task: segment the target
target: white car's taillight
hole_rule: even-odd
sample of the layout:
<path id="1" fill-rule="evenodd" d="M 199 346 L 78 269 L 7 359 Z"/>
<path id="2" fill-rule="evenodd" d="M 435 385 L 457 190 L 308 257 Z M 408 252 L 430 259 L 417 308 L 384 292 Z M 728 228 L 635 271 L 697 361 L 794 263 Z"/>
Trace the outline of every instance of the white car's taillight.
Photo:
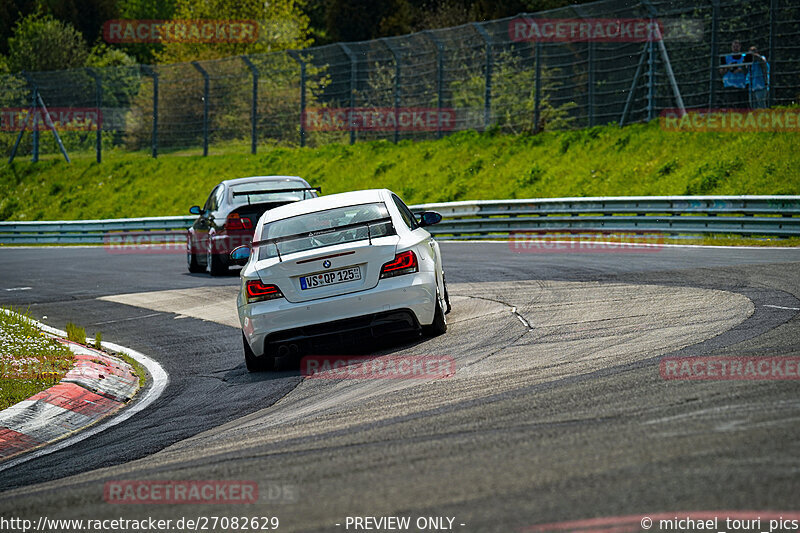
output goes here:
<path id="1" fill-rule="evenodd" d="M 412 250 L 396 254 L 396 255 L 393 261 L 388 262 L 383 265 L 381 270 L 380 277 L 381 279 L 406 274 L 418 272 L 418 265 L 416 256 Z"/>
<path id="2" fill-rule="evenodd" d="M 281 298 L 285 297 L 276 285 L 270 284 L 264 284 L 258 280 L 251 280 L 246 283 L 247 302 L 250 303 Z"/>

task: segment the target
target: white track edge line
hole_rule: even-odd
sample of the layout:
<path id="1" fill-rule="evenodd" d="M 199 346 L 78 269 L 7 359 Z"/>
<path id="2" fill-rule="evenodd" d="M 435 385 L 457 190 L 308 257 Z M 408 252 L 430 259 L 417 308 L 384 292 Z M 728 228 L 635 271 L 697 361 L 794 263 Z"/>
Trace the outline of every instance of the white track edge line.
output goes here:
<path id="1" fill-rule="evenodd" d="M 779 250 L 791 250 L 795 251 L 800 250 L 798 246 L 791 247 L 787 246 L 746 246 L 722 245 L 671 244 L 667 243 L 660 244 L 650 243 L 633 243 L 614 241 L 585 241 L 595 245 L 607 244 L 622 248 L 631 246 L 638 247 L 646 247 L 659 248 L 664 247 L 685 248 L 726 249 Z M 508 244 L 522 242 L 526 241 L 504 240 L 470 240 L 436 239 L 440 243 L 463 243 L 470 244 L 493 243 L 503 243 Z M 573 244 L 580 241 L 571 240 L 547 241 L 535 241 L 544 244 L 555 243 Z M 546 253 L 547 249 L 540 252 L 531 252 L 534 253 Z M 585 250 L 584 253 L 594 253 L 590 250 Z M 518 253 L 526 253 L 524 250 Z"/>
<path id="2" fill-rule="evenodd" d="M 117 415 L 113 415 L 108 419 L 103 421 L 62 440 L 57 441 L 52 444 L 46 444 L 41 448 L 25 454 L 19 457 L 0 464 L 0 472 L 28 461 L 63 449 L 101 432 L 126 420 L 150 405 L 162 394 L 169 382 L 169 375 L 157 361 L 139 352 L 111 342 L 101 342 L 102 347 L 114 352 L 122 352 L 131 357 L 146 368 L 152 379 L 152 385 L 141 398 Z M 44 331 L 63 337 L 67 336 L 66 332 L 46 325 L 31 318 L 31 322 Z M 3 308 L 4 313 L 12 313 L 7 309 Z"/>

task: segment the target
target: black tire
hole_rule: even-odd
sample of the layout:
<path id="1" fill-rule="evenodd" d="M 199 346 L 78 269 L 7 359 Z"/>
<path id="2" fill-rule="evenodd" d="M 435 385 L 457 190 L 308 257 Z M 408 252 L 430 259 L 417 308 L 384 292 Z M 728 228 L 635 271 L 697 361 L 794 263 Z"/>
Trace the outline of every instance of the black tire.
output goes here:
<path id="1" fill-rule="evenodd" d="M 243 340 L 243 348 L 246 367 L 249 372 L 260 372 L 272 370 L 274 367 L 274 357 L 269 357 L 265 355 L 258 359 L 254 354 L 243 332 L 242 336 Z"/>
<path id="2" fill-rule="evenodd" d="M 206 269 L 198 263 L 196 254 L 187 251 L 187 257 L 188 269 L 190 273 L 203 273 Z"/>
<path id="3" fill-rule="evenodd" d="M 222 254 L 216 254 L 209 252 L 207 256 L 207 266 L 209 273 L 213 276 L 220 276 L 226 274 L 228 270 L 228 266 L 224 261 Z"/>
<path id="4" fill-rule="evenodd" d="M 443 273 L 444 296 L 445 306 L 446 304 L 445 314 L 449 314 L 450 313 L 452 308 L 451 305 L 449 297 L 449 293 L 447 289 L 446 281 Z"/>
<path id="5" fill-rule="evenodd" d="M 436 305 L 435 309 L 433 322 L 431 324 L 422 327 L 423 332 L 426 336 L 433 337 L 446 333 L 447 327 L 446 320 L 439 301 L 438 294 L 437 295 Z"/>

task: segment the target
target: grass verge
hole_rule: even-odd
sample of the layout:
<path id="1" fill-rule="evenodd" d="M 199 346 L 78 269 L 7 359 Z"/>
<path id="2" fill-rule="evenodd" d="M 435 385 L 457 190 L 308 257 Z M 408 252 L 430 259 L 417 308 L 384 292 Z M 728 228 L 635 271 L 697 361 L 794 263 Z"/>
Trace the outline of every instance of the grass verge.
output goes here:
<path id="1" fill-rule="evenodd" d="M 68 348 L 56 340 L 42 333 L 31 321 L 31 316 L 28 311 L 11 307 L 3 307 L 0 313 L 0 364 L 2 368 L 0 375 L 0 409 L 4 409 L 56 384 L 73 366 L 74 356 Z"/>
<path id="2" fill-rule="evenodd" d="M 124 352 L 120 352 L 114 355 L 122 359 L 132 367 L 134 371 L 138 378 L 139 388 L 143 388 L 146 383 L 147 377 L 147 373 L 143 365 L 142 365 L 136 360 L 132 357 Z"/>
<path id="3" fill-rule="evenodd" d="M 154 159 L 144 152 L 107 151 L 101 164 L 95 163 L 90 154 L 75 154 L 72 165 L 51 157 L 34 164 L 24 160 L 0 166 L 0 220 L 57 220 L 157 216 L 188 214 L 189 206 L 203 203 L 214 185 L 224 179 L 255 175 L 284 174 L 302 176 L 328 194 L 357 189 L 388 187 L 410 203 L 488 199 L 634 195 L 800 194 L 800 154 L 798 133 L 743 133 L 663 131 L 656 122 L 619 127 L 609 125 L 582 130 L 525 135 L 460 132 L 436 141 L 390 143 L 381 141 L 303 149 L 260 145 L 258 155 L 248 154 L 245 143 L 215 146 L 220 155 L 204 157 L 189 152 L 166 154 Z"/>

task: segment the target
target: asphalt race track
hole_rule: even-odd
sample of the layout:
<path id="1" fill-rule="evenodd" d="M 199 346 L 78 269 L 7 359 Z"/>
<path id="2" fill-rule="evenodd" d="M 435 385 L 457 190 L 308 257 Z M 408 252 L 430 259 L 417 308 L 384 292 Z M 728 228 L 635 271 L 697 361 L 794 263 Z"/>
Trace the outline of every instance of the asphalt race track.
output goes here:
<path id="1" fill-rule="evenodd" d="M 290 361 L 276 374 L 249 374 L 245 369 L 235 315 L 236 274 L 221 278 L 187 273 L 181 254 L 115 254 L 99 248 L 0 248 L 0 305 L 29 306 L 34 318 L 61 329 L 68 320 L 158 360 L 171 377 L 165 393 L 151 406 L 119 425 L 68 448 L 0 472 L 0 516 L 78 518 L 216 516 L 278 516 L 281 531 L 344 531 L 347 516 L 454 517 L 453 528 L 460 531 L 521 531 L 538 524 L 589 518 L 707 510 L 797 510 L 800 488 L 800 398 L 797 381 L 664 381 L 658 370 L 663 356 L 800 356 L 800 250 L 667 247 L 593 253 L 514 253 L 506 243 L 443 243 L 442 248 L 453 306 L 447 334 L 438 338 L 378 347 L 381 353 L 453 356 L 458 370 L 454 378 L 434 380 L 304 380 Z M 249 480 L 259 483 L 260 502 L 250 505 L 117 505 L 103 500 L 106 481 L 135 480 Z"/>

